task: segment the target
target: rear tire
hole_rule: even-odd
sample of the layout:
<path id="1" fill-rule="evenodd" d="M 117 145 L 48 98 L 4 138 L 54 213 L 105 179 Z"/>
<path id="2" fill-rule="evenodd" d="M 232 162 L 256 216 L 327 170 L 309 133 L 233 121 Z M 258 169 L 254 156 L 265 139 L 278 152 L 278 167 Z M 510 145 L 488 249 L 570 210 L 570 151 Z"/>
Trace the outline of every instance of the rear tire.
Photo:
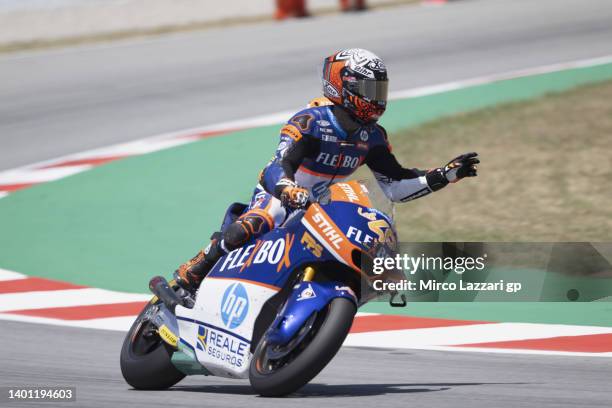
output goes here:
<path id="1" fill-rule="evenodd" d="M 150 390 L 160 390 L 169 388 L 183 379 L 185 375 L 172 364 L 171 359 L 174 350 L 155 333 L 151 333 L 152 325 L 143 317 L 152 306 L 149 302 L 145 307 L 131 327 L 124 340 L 120 356 L 121 371 L 125 381 L 135 389 Z"/>
<path id="2" fill-rule="evenodd" d="M 256 392 L 263 396 L 276 397 L 287 395 L 301 388 L 316 376 L 329 362 L 335 355 L 341 346 L 351 327 L 356 310 L 355 303 L 345 298 L 334 298 L 328 306 L 325 314 L 321 317 L 322 321 L 317 322 L 314 327 L 318 328 L 314 335 L 296 357 L 283 366 L 268 372 L 261 366 L 268 347 L 265 334 L 257 347 L 250 365 L 249 374 L 250 383 Z"/>

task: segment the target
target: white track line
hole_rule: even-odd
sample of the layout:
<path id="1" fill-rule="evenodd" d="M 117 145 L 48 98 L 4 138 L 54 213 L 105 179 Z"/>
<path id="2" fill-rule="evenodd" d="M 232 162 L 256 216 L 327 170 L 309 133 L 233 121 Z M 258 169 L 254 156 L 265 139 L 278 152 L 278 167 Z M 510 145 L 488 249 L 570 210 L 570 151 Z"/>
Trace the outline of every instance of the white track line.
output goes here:
<path id="1" fill-rule="evenodd" d="M 22 279 L 27 278 L 27 276 L 23 274 L 16 272 L 4 269 L 0 269 L 0 281 L 5 281 Z"/>
<path id="2" fill-rule="evenodd" d="M 0 173 L 0 184 L 40 183 L 57 180 L 68 176 L 73 175 L 94 167 L 90 165 L 79 165 L 77 166 L 71 166 L 54 168 L 30 170 L 25 170 L 19 169 L 7 171 Z"/>
<path id="3" fill-rule="evenodd" d="M 150 153 L 190 143 L 198 139 L 184 139 L 174 138 L 176 139 L 158 140 L 139 140 L 131 142 L 83 152 L 69 156 L 69 160 L 76 160 L 106 157 L 121 156 L 132 156 Z"/>
<path id="4" fill-rule="evenodd" d="M 612 333 L 612 327 L 584 326 L 524 323 L 492 323 L 488 324 L 481 324 L 419 329 L 397 330 L 390 331 L 358 333 L 352 334 L 345 344 L 353 346 L 372 346 L 392 348 L 414 348 L 434 346 L 449 346 L 467 344 L 518 340 L 535 339 L 563 336 L 574 336 L 595 334 Z"/>
<path id="5" fill-rule="evenodd" d="M 526 354 L 535 355 L 558 356 L 565 356 L 594 357 L 605 357 L 612 358 L 612 352 L 602 352 L 604 353 L 596 352 L 578 352 L 558 351 L 544 350 L 522 349 L 489 348 L 444 346 L 424 346 L 422 347 L 414 347 L 414 349 L 457 352 L 459 351 L 464 352 L 496 353 L 503 354 Z"/>
<path id="6" fill-rule="evenodd" d="M 141 301 L 145 302 L 151 299 L 151 295 L 118 292 L 94 288 L 85 288 L 83 289 L 73 289 L 49 291 L 9 293 L 0 295 L 0 312 L 9 312 L 13 310 L 34 309 L 61 307 L 94 305 Z"/>

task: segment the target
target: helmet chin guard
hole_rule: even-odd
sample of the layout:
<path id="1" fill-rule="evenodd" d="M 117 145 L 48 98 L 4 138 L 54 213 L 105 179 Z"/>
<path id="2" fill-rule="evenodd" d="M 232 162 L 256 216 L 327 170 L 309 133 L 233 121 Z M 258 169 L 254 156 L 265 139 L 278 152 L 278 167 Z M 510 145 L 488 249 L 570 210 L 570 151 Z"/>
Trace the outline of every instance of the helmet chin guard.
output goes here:
<path id="1" fill-rule="evenodd" d="M 360 121 L 365 123 L 378 121 L 386 109 L 388 90 L 388 83 L 387 70 L 382 60 L 372 52 L 362 49 L 356 48 L 342 50 L 326 58 L 323 67 L 323 92 L 326 97 L 335 104 L 344 106 L 352 115 Z"/>

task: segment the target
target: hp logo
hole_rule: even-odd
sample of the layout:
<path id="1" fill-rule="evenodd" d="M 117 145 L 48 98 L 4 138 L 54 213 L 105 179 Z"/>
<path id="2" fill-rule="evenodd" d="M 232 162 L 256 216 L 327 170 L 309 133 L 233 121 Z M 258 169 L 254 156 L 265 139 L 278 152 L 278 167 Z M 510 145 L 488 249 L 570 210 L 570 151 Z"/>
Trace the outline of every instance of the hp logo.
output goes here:
<path id="1" fill-rule="evenodd" d="M 227 288 L 223 296 L 221 304 L 221 315 L 223 322 L 228 328 L 233 329 L 239 326 L 245 318 L 248 312 L 249 302 L 246 290 L 242 284 L 238 283 L 234 283 Z"/>

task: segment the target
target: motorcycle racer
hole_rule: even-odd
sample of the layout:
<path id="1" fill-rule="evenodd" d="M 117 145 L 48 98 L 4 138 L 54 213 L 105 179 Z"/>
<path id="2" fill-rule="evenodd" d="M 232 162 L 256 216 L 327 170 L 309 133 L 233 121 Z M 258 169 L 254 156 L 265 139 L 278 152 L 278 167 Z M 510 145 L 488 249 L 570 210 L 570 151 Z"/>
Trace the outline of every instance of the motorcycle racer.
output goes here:
<path id="1" fill-rule="evenodd" d="M 478 155 L 474 152 L 463 154 L 451 160 L 444 166 L 428 170 L 402 167 L 392 153 L 386 132 L 377 122 L 386 109 L 388 88 L 387 70 L 382 60 L 370 51 L 356 48 L 343 50 L 326 58 L 323 67 L 323 92 L 325 97 L 314 100 L 309 107 L 292 116 L 281 129 L 279 144 L 273 157 L 260 174 L 259 180 L 247 210 L 222 233 L 214 233 L 209 245 L 175 272 L 176 281 L 184 288 L 195 289 L 221 256 L 276 228 L 294 211 L 305 207 L 309 201 L 314 200 L 332 184 L 345 179 L 364 163 L 372 171 L 383 192 L 394 202 L 404 202 L 425 196 L 463 178 L 477 176 Z"/>

